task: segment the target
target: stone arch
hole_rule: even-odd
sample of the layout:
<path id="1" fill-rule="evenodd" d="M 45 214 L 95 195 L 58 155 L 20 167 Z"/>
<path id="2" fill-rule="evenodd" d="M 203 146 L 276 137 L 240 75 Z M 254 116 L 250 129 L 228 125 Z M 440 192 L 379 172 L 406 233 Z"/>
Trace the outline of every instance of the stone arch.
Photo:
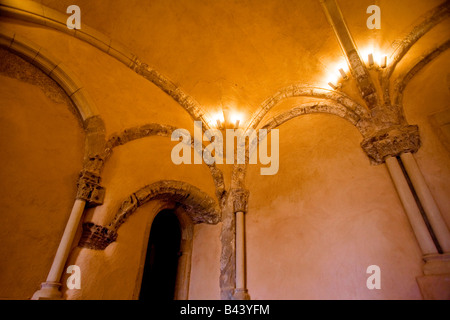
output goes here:
<path id="1" fill-rule="evenodd" d="M 83 122 L 92 117 L 98 116 L 98 111 L 95 104 L 86 91 L 77 76 L 63 63 L 44 49 L 33 42 L 13 32 L 2 29 L 0 31 L 0 46 L 4 47 L 10 51 L 24 58 L 29 62 L 44 72 L 48 76 L 58 83 L 73 102 L 78 112 L 80 117 Z"/>
<path id="2" fill-rule="evenodd" d="M 31 41 L 13 32 L 2 29 L 0 31 L 0 46 L 4 47 L 11 52 L 20 56 L 30 63 L 35 66 L 56 82 L 62 88 L 74 105 L 82 122 L 85 133 L 85 147 L 83 165 L 83 169 L 79 176 L 77 198 L 87 201 L 89 205 L 97 205 L 103 203 L 104 190 L 100 185 L 100 174 L 105 158 L 104 150 L 105 148 L 105 126 L 95 104 L 79 79 L 66 65 L 43 48 Z"/>
<path id="3" fill-rule="evenodd" d="M 167 94 L 181 106 L 195 120 L 202 121 L 204 130 L 210 129 L 208 122 L 205 118 L 205 112 L 198 102 L 179 88 L 169 79 L 142 61 L 134 54 L 122 45 L 100 32 L 84 24 L 81 29 L 68 29 L 66 23 L 67 19 L 67 15 L 36 2 L 27 0 L 23 0 L 17 1 L 12 0 L 8 1 L 0 1 L 0 14 L 50 27 L 75 37 L 90 44 L 121 62 L 141 76 L 148 80 L 158 87 Z"/>
<path id="4" fill-rule="evenodd" d="M 270 119 L 260 126 L 263 129 L 267 129 L 267 134 L 273 129 L 278 127 L 288 121 L 299 116 L 308 114 L 321 113 L 335 115 L 345 119 L 358 129 L 363 138 L 368 138 L 373 130 L 373 124 L 364 110 L 364 116 L 360 116 L 358 112 L 354 111 L 346 106 L 332 100 L 327 101 L 307 103 L 293 108 Z M 245 180 L 247 164 L 235 164 L 233 167 L 231 185 L 241 187 L 245 186 Z M 255 150 L 256 145 L 254 140 L 253 145 L 246 144 L 247 151 L 245 156 L 248 157 L 248 149 Z M 263 135 L 258 140 L 264 139 L 267 136 Z"/>
<path id="5" fill-rule="evenodd" d="M 141 206 L 153 200 L 165 201 L 174 203 L 183 210 L 190 218 L 194 224 L 203 223 L 212 224 L 216 224 L 221 221 L 221 210 L 218 204 L 208 195 L 198 188 L 186 182 L 171 180 L 162 180 L 153 183 L 142 188 L 133 193 L 123 201 L 114 217 L 107 226 L 100 226 L 89 222 L 83 224 L 83 234 L 80 241 L 79 246 L 92 249 L 103 250 L 111 243 L 117 239 L 117 232 L 121 225 Z"/>
<path id="6" fill-rule="evenodd" d="M 390 79 L 397 65 L 403 58 L 411 48 L 420 39 L 434 27 L 450 16 L 450 3 L 447 1 L 444 2 L 426 13 L 423 20 L 419 25 L 415 26 L 411 32 L 403 39 L 397 47 L 394 55 L 386 69 L 380 74 L 380 82 L 384 98 L 385 105 L 390 103 Z"/>
<path id="7" fill-rule="evenodd" d="M 155 123 L 150 123 L 144 125 L 128 128 L 111 136 L 106 143 L 105 148 L 105 154 L 110 155 L 113 149 L 129 142 L 147 137 L 154 136 L 171 137 L 172 133 L 178 128 L 170 125 L 166 125 Z M 214 164 L 208 164 L 205 163 L 209 168 L 216 190 L 216 196 L 221 206 L 223 204 L 223 200 L 226 194 L 225 185 L 222 171 Z M 196 152 L 200 152 L 200 150 L 195 150 L 194 145 L 194 139 L 191 137 L 191 146 Z"/>
<path id="8" fill-rule="evenodd" d="M 273 129 L 292 119 L 305 114 L 322 113 L 336 115 L 346 120 L 356 127 L 364 138 L 367 132 L 368 126 L 366 119 L 362 119 L 359 115 L 340 104 L 333 102 L 319 102 L 317 103 L 308 103 L 295 107 L 288 111 L 282 113 L 276 116 L 269 120 L 264 124 L 262 126 L 263 129 Z"/>
<path id="9" fill-rule="evenodd" d="M 403 100 L 403 93 L 407 86 L 414 77 L 426 66 L 431 62 L 438 57 L 443 53 L 450 48 L 450 41 L 446 41 L 445 43 L 434 49 L 422 58 L 399 80 L 397 80 L 394 91 L 396 95 L 394 100 L 396 107 L 402 110 Z"/>
<path id="10" fill-rule="evenodd" d="M 321 88 L 303 86 L 294 84 L 283 88 L 267 99 L 265 100 L 254 114 L 249 123 L 247 128 L 256 128 L 260 123 L 262 119 L 266 116 L 268 112 L 284 99 L 295 97 L 312 97 L 330 100 L 343 106 L 351 112 L 361 118 L 368 118 L 369 116 L 367 109 L 355 102 L 349 97 L 342 93 Z"/>

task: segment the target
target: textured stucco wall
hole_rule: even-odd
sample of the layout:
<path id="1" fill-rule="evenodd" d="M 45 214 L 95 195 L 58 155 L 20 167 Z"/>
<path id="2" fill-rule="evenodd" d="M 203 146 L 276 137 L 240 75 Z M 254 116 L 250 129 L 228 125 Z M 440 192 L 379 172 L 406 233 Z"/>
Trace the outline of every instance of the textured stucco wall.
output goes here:
<path id="1" fill-rule="evenodd" d="M 308 115 L 283 124 L 280 128 L 280 172 L 275 176 L 260 177 L 258 167 L 250 167 L 247 179 L 251 192 L 247 217 L 248 289 L 253 299 L 421 299 L 420 293 L 414 277 L 421 274 L 421 253 L 385 166 L 372 166 L 359 146 L 361 137 L 357 130 L 339 117 L 323 115 Z M 378 265 L 381 269 L 381 290 L 369 290 L 366 286 L 366 268 L 371 265 Z"/>
<path id="2" fill-rule="evenodd" d="M 67 105 L 53 100 L 39 87 L 23 81 L 0 75 L 0 147 L 1 151 L 0 162 L 0 240 L 2 244 L 0 251 L 2 258 L 0 262 L 0 298 L 28 299 L 46 278 L 73 204 L 76 193 L 76 181 L 82 165 L 84 142 L 84 133 L 78 121 Z M 34 70 L 26 65 L 21 65 L 22 71 L 29 74 L 34 74 Z M 53 93 L 60 89 L 54 84 Z M 2 59 L 2 64 L 7 62 Z"/>

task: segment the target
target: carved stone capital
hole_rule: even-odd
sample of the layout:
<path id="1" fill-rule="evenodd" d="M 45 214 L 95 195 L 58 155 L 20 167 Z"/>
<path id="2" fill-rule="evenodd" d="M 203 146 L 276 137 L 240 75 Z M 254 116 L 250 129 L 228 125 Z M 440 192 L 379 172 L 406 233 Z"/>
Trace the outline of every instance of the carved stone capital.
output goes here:
<path id="1" fill-rule="evenodd" d="M 248 203 L 249 191 L 244 189 L 234 189 L 232 190 L 233 200 L 233 210 L 235 213 L 238 212 L 247 212 L 248 207 Z"/>
<path id="2" fill-rule="evenodd" d="M 106 227 L 94 224 L 94 223 L 89 222 L 87 223 L 83 223 L 83 230 L 81 238 L 79 242 L 80 247 L 92 249 L 97 250 L 103 250 L 111 243 L 115 241 L 117 237 L 117 233 L 113 230 L 109 229 Z"/>
<path id="3" fill-rule="evenodd" d="M 94 206 L 103 204 L 104 197 L 105 193 L 105 189 L 100 185 L 100 177 L 96 174 L 86 170 L 82 170 L 80 173 L 78 182 L 77 184 L 78 188 L 77 195 L 77 199 L 85 200 L 89 206 Z"/>
<path id="4" fill-rule="evenodd" d="M 414 153 L 417 152 L 421 145 L 420 137 L 419 133 L 418 126 L 414 125 L 409 125 L 405 126 L 395 126 L 379 131 L 374 135 L 365 139 L 361 144 L 361 146 L 373 163 L 380 164 L 384 162 L 387 157 L 394 157 L 406 152 Z"/>

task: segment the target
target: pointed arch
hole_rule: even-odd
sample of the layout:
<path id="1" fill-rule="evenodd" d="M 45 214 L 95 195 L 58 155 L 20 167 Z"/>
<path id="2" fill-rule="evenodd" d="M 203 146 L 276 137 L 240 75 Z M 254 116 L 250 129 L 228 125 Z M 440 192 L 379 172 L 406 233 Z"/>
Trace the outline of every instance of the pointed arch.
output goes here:
<path id="1" fill-rule="evenodd" d="M 128 128 L 111 136 L 106 143 L 105 152 L 109 157 L 113 149 L 132 141 L 152 136 L 158 136 L 170 138 L 173 132 L 179 128 L 174 127 L 174 126 L 155 123 L 150 123 L 144 125 Z M 216 190 L 216 196 L 221 206 L 223 204 L 223 200 L 226 194 L 225 185 L 222 171 L 217 167 L 215 163 L 211 164 L 207 164 L 205 163 L 210 171 Z M 191 137 L 191 146 L 194 150 L 194 152 L 201 152 L 201 150 L 195 150 L 194 145 L 194 139 Z"/>

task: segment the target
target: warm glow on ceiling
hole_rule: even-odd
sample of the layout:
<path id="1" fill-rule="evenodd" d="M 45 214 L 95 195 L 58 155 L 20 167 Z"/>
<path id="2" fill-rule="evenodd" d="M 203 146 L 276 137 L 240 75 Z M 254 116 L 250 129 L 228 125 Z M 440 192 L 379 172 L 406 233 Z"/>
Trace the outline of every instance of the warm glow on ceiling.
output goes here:
<path id="1" fill-rule="evenodd" d="M 369 61 L 369 55 L 372 54 L 374 64 L 377 66 L 383 66 L 383 63 L 386 56 L 387 58 L 387 54 L 382 51 L 378 48 L 374 46 L 368 46 L 364 47 L 359 50 L 360 56 L 361 58 L 368 67 L 370 66 Z"/>
<path id="2" fill-rule="evenodd" d="M 327 69 L 328 71 L 325 78 L 325 85 L 327 85 L 330 83 L 337 87 L 340 81 L 344 78 L 341 72 L 340 71 L 341 68 L 347 77 L 349 73 L 349 71 L 348 64 L 344 58 L 341 59 L 341 60 L 334 63 L 331 63 L 327 65 Z"/>
<path id="3" fill-rule="evenodd" d="M 224 116 L 222 111 L 218 111 L 209 116 L 209 125 L 214 128 L 217 128 L 221 126 L 224 122 Z"/>
<path id="4" fill-rule="evenodd" d="M 228 116 L 225 124 L 225 120 L 224 113 L 220 111 L 218 111 L 214 113 L 209 117 L 209 123 L 211 127 L 219 128 L 223 128 L 226 124 L 227 128 L 229 126 L 235 128 L 242 126 L 244 118 L 244 114 L 241 112 L 235 111 L 231 111 L 227 112 Z"/>
<path id="5" fill-rule="evenodd" d="M 243 114 L 239 112 L 234 111 L 230 113 L 229 119 L 231 123 L 231 124 L 236 125 L 238 122 L 239 120 L 239 124 L 242 124 L 243 122 Z"/>

